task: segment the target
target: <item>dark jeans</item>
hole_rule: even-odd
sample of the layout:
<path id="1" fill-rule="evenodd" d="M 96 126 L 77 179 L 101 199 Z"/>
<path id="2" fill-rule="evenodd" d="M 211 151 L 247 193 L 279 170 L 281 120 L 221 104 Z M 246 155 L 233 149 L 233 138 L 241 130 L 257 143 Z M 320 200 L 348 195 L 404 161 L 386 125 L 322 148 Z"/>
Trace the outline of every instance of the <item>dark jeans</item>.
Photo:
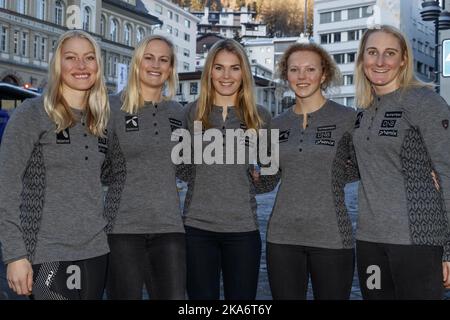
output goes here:
<path id="1" fill-rule="evenodd" d="M 33 265 L 33 287 L 31 299 L 40 300 L 101 300 L 103 296 L 106 275 L 107 263 L 107 255 L 84 260 L 70 262 L 66 261 L 60 262 L 52 262 Z"/>
<path id="2" fill-rule="evenodd" d="M 187 289 L 189 299 L 196 300 L 216 300 L 220 299 L 220 275 L 222 270 L 224 293 L 225 300 L 253 300 L 256 298 L 261 252 L 261 238 L 258 230 L 247 232 L 225 233 L 212 232 L 198 229 L 186 226 L 187 254 Z"/>
<path id="3" fill-rule="evenodd" d="M 380 299 L 384 300 L 391 299 L 435 299 L 439 300 L 443 298 L 444 289 L 443 286 L 443 280 L 442 259 L 443 251 L 442 247 L 437 246 L 415 245 L 400 245 L 376 243 L 361 241 L 356 241 L 357 257 L 357 265 L 361 291 L 364 299 Z M 374 269 L 379 269 L 378 275 Z"/>
<path id="4" fill-rule="evenodd" d="M 181 233 L 163 233 L 159 234 L 108 234 L 108 239 L 110 251 L 107 285 L 107 293 L 108 299 L 133 300 L 142 300 L 144 283 L 151 299 L 172 300 L 185 300 L 186 274 L 185 235 Z"/>
<path id="5" fill-rule="evenodd" d="M 268 242 L 266 248 L 268 275 L 273 299 L 287 299 L 306 300 L 309 276 L 311 277 L 314 299 L 321 300 L 329 300 L 333 299 L 348 300 L 350 296 L 354 271 L 354 249 L 329 249 L 296 245 L 277 244 Z"/>

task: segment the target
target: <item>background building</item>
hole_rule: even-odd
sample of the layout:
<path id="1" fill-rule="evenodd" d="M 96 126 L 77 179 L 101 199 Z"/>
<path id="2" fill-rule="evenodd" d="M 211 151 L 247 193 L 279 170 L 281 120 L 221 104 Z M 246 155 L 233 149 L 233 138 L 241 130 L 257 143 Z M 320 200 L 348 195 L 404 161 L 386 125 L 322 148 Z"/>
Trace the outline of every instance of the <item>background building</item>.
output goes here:
<path id="1" fill-rule="evenodd" d="M 395 26 L 405 33 L 412 45 L 415 59 L 414 64 L 417 77 L 426 82 L 433 81 L 434 73 L 434 27 L 432 23 L 422 22 L 420 15 L 422 0 L 361 0 L 357 2 L 350 0 L 316 0 L 314 6 L 314 40 L 325 47 L 332 55 L 337 63 L 343 75 L 343 85 L 333 92 L 333 98 L 336 102 L 351 106 L 355 105 L 354 74 L 355 60 L 360 38 L 367 28 L 376 24 L 389 24 Z"/>
<path id="2" fill-rule="evenodd" d="M 450 106 L 450 77 L 445 78 L 441 76 L 440 82 L 441 84 L 441 89 L 440 93 L 441 95 L 447 102 Z M 440 43 L 439 41 L 440 45 L 444 39 L 449 39 L 450 41 L 450 30 L 446 30 L 441 32 L 440 37 Z M 450 0 L 444 0 L 445 2 L 445 9 L 450 12 Z M 439 61 L 441 69 L 442 71 L 442 61 Z"/>
<path id="3" fill-rule="evenodd" d="M 167 36 L 174 42 L 178 60 L 178 64 L 177 68 L 178 72 L 191 72 L 195 71 L 196 51 L 196 42 L 197 26 L 200 21 L 200 19 L 192 14 L 169 1 L 161 0 L 142 0 L 146 8 L 150 14 L 155 16 L 163 22 L 163 25 L 155 29 L 155 33 Z"/>
<path id="4" fill-rule="evenodd" d="M 117 63 L 129 64 L 134 46 L 145 36 L 152 33 L 153 24 L 163 24 L 158 18 L 149 14 L 140 0 L 56 0 L 0 0 L 0 80 L 22 86 L 27 85 L 41 90 L 46 86 L 48 68 L 57 40 L 62 33 L 68 30 L 67 25 L 77 21 L 73 18 L 78 15 L 81 28 L 89 32 L 98 42 L 102 50 L 102 57 L 105 65 L 104 72 L 108 87 L 111 92 L 115 91 L 118 77 L 117 72 Z M 75 5 L 76 11 L 66 12 L 69 7 Z"/>

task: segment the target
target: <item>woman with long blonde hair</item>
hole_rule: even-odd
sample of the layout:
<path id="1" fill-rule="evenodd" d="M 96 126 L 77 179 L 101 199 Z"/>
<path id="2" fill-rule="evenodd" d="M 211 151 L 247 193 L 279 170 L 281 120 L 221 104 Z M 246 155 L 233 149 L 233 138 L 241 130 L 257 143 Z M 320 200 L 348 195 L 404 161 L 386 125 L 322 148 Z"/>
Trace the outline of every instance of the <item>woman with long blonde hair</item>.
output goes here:
<path id="1" fill-rule="evenodd" d="M 220 299 L 220 276 L 222 272 L 225 299 L 255 299 L 258 280 L 261 250 L 261 242 L 256 215 L 255 189 L 248 177 L 249 164 L 203 164 L 195 164 L 195 180 L 191 182 L 187 197 L 189 204 L 185 209 L 185 225 L 187 237 L 187 291 L 190 299 Z M 221 131 L 224 137 L 227 131 L 239 129 L 251 129 L 258 130 L 269 127 L 271 115 L 264 108 L 255 104 L 253 78 L 247 56 L 240 44 L 232 39 L 218 41 L 209 51 L 201 79 L 201 87 L 199 99 L 187 106 L 187 127 L 194 135 L 194 121 L 200 121 L 204 130 L 215 129 Z M 230 148 L 229 140 L 224 138 L 223 158 L 227 158 L 227 152 L 235 154 L 234 148 Z M 233 146 L 244 143 L 247 149 L 252 142 L 237 138 Z"/>
<path id="2" fill-rule="evenodd" d="M 450 210 L 450 133 L 449 127 L 450 110 L 446 102 L 427 85 L 420 83 L 415 77 L 412 51 L 405 36 L 397 29 L 391 26 L 383 25 L 365 32 L 361 40 L 356 65 L 356 96 L 358 105 L 364 109 L 358 114 L 354 134 L 354 142 L 361 178 L 359 195 L 359 213 L 356 238 L 357 265 L 363 299 L 442 299 L 444 286 L 450 288 L 450 231 L 449 226 Z"/>
<path id="3" fill-rule="evenodd" d="M 105 281 L 108 247 L 105 229 L 107 221 L 103 216 L 103 191 L 100 179 L 101 169 L 109 143 L 105 132 L 109 116 L 109 106 L 102 74 L 102 66 L 99 47 L 90 35 L 82 31 L 68 31 L 60 37 L 50 64 L 48 87 L 43 97 L 26 100 L 13 114 L 7 126 L 0 151 L 0 234 L 9 285 L 17 294 L 31 296 L 35 299 L 101 299 Z"/>
<path id="4" fill-rule="evenodd" d="M 108 299 L 142 299 L 144 284 L 151 299 L 185 299 L 186 270 L 185 263 L 185 238 L 176 183 L 176 167 L 171 160 L 171 151 L 174 144 L 171 140 L 172 132 L 183 126 L 183 111 L 180 104 L 172 100 L 177 83 L 176 59 L 174 46 L 170 40 L 162 36 L 153 35 L 143 39 L 136 48 L 131 62 L 128 84 L 121 94 L 110 96 L 112 115 L 112 135 L 120 146 L 120 152 L 110 156 L 113 164 L 107 177 L 109 187 L 106 197 L 107 215 L 114 218 L 109 231 L 108 240 L 111 248 L 107 285 Z"/>

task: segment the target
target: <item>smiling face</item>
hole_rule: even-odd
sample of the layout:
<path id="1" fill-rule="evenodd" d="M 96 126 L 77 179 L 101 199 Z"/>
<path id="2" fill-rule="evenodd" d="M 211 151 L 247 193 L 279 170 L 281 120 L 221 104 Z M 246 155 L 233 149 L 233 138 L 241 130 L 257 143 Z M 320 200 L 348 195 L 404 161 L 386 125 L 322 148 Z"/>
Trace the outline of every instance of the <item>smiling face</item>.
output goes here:
<path id="1" fill-rule="evenodd" d="M 227 105 L 234 105 L 241 85 L 243 80 L 241 63 L 237 55 L 226 50 L 220 50 L 215 57 L 212 68 L 211 75 L 212 84 L 215 90 L 215 101 L 229 101 Z"/>
<path id="2" fill-rule="evenodd" d="M 90 42 L 87 39 L 78 37 L 74 37 L 66 40 L 61 47 L 61 77 L 63 88 L 63 90 L 84 91 L 90 90 L 95 83 L 98 71 L 98 66 L 94 48 Z"/>
<path id="3" fill-rule="evenodd" d="M 291 88 L 295 93 L 296 97 L 300 99 L 313 98 L 318 98 L 322 96 L 321 89 L 321 84 L 325 81 L 326 77 L 324 73 L 321 61 L 321 57 L 316 53 L 311 51 L 301 50 L 303 51 L 296 51 L 290 55 L 287 61 L 287 79 Z"/>
<path id="4" fill-rule="evenodd" d="M 396 37 L 388 33 L 380 31 L 370 35 L 364 48 L 363 61 L 363 67 L 365 75 L 372 85 L 372 86 L 376 93 L 380 95 L 389 93 L 395 91 L 400 87 L 399 81 L 399 75 L 401 68 L 405 65 L 405 61 L 399 41 Z"/>
<path id="5" fill-rule="evenodd" d="M 167 43 L 161 40 L 156 39 L 150 41 L 146 47 L 139 68 L 139 78 L 142 91 L 147 88 L 156 89 L 162 89 L 165 82 L 169 77 L 172 71 L 171 58 L 172 53 Z"/>

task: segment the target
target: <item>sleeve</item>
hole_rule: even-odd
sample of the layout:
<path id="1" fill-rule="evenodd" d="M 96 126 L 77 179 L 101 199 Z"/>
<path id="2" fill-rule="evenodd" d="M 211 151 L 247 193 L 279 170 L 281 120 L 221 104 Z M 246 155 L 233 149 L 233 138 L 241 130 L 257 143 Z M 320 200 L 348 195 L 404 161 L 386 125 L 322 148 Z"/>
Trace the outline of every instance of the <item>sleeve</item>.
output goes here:
<path id="1" fill-rule="evenodd" d="M 360 178 L 355 149 L 353 143 L 352 135 L 350 134 L 349 133 L 348 146 L 348 151 L 349 157 L 347 163 L 345 172 L 346 178 L 346 183 L 349 183 L 354 182 L 360 180 Z"/>
<path id="2" fill-rule="evenodd" d="M 121 150 L 118 137 L 113 128 L 108 131 L 108 150 L 102 168 L 101 178 L 102 182 L 107 188 L 104 203 L 104 211 L 103 215 L 107 223 L 105 230 L 107 232 L 111 232 L 113 228 L 115 219 L 117 215 L 120 205 L 121 196 L 124 186 L 126 178 L 126 160 Z"/>
<path id="3" fill-rule="evenodd" d="M 428 152 L 431 159 L 434 170 L 438 178 L 441 191 L 446 210 L 448 230 L 447 233 L 447 241 L 444 247 L 444 252 L 443 261 L 450 261 L 450 147 L 450 130 L 449 126 L 450 116 L 450 109 L 448 105 L 442 97 L 432 91 L 427 89 L 429 92 L 426 93 L 418 111 L 415 115 L 414 122 L 418 124 L 421 133 L 425 143 Z"/>
<path id="4" fill-rule="evenodd" d="M 273 191 L 279 183 L 281 176 L 281 171 L 279 168 L 276 173 L 272 175 L 260 175 L 258 181 L 254 182 L 252 178 L 252 180 L 257 194 L 265 193 Z M 271 120 L 271 115 L 267 110 L 263 109 L 262 115 L 263 121 L 263 125 L 262 129 L 267 129 L 267 145 L 269 149 L 268 152 L 271 158 L 272 162 L 265 166 L 273 165 L 273 160 L 271 152 L 271 127 L 272 129 Z M 261 167 L 264 167 L 259 160 L 257 164 Z M 250 179 L 251 177 L 251 170 L 253 170 L 252 166 L 249 171 Z M 278 163 L 278 161 L 275 162 Z"/>
<path id="5" fill-rule="evenodd" d="M 37 109 L 30 100 L 27 100 L 14 111 L 6 127 L 0 148 L 0 242 L 2 243 L 3 255 L 3 259 L 6 264 L 23 258 L 28 256 L 23 235 L 23 231 L 20 220 L 20 211 L 23 176 L 27 166 L 35 145 L 39 143 L 40 133 L 40 119 L 37 113 Z"/>

